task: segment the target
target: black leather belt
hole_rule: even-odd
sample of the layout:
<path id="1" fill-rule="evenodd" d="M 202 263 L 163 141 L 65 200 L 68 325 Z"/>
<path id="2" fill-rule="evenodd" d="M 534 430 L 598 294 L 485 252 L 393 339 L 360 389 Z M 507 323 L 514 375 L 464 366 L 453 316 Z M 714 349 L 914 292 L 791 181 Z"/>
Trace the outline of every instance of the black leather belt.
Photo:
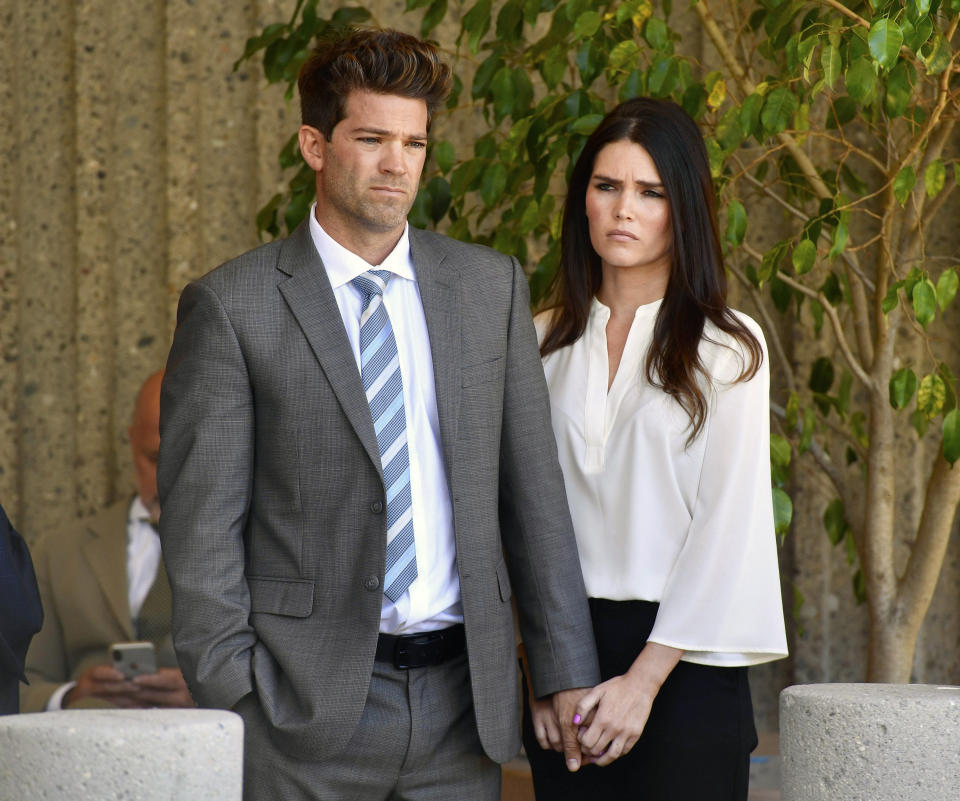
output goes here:
<path id="1" fill-rule="evenodd" d="M 427 632 L 404 635 L 393 635 L 381 633 L 378 638 L 376 656 L 377 661 L 392 663 L 396 668 L 401 669 L 438 665 L 464 652 L 465 648 L 465 633 L 463 624 L 458 624 L 449 628 Z"/>

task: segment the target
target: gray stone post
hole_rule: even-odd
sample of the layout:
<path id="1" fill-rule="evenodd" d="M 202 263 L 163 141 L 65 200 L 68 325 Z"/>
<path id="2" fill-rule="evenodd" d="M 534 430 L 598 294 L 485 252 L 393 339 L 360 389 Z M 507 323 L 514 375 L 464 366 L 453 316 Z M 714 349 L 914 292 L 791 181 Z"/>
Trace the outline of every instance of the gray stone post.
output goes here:
<path id="1" fill-rule="evenodd" d="M 788 687 L 780 693 L 780 732 L 782 801 L 957 801 L 960 797 L 960 687 L 942 687 L 927 685 L 855 684 L 819 684 Z"/>
<path id="2" fill-rule="evenodd" d="M 243 722 L 235 713 L 215 710 L 103 710 L 97 709 L 0 716 L 0 798 L 9 801 L 118 801 L 123 798 L 147 801 L 241 801 L 242 790 Z"/>

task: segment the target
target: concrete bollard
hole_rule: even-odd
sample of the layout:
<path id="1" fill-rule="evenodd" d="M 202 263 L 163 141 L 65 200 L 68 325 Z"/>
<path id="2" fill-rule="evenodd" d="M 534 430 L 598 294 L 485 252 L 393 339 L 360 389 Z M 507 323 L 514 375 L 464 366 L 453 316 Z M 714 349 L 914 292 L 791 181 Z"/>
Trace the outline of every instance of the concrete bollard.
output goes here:
<path id="1" fill-rule="evenodd" d="M 243 722 L 237 714 L 216 710 L 95 710 L 91 709 L 16 715 L 0 717 L 0 800 L 5 801 L 118 801 L 122 799 L 144 801 L 241 801 L 242 789 Z"/>
<path id="2" fill-rule="evenodd" d="M 861 684 L 822 684 L 787 687 L 780 695 L 781 801 L 957 801 L 960 797 L 960 688 L 923 685 Z"/>

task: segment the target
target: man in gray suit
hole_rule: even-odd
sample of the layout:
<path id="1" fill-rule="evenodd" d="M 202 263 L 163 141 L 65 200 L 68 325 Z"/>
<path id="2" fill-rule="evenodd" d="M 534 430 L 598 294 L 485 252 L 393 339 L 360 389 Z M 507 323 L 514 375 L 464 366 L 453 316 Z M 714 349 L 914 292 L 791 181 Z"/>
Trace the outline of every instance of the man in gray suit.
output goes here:
<path id="1" fill-rule="evenodd" d="M 265 245 L 216 269 L 184 289 L 163 388 L 160 455 L 161 537 L 173 591 L 175 642 L 183 672 L 199 705 L 236 709 L 246 725 L 245 784 L 247 798 L 495 801 L 499 796 L 499 766 L 519 750 L 517 671 L 511 598 L 514 594 L 536 696 L 553 695 L 572 770 L 581 760 L 572 719 L 577 698 L 599 678 L 583 584 L 549 418 L 549 408 L 523 272 L 517 260 L 406 225 L 423 166 L 430 116 L 447 94 L 451 75 L 432 46 L 397 31 L 356 31 L 318 50 L 301 70 L 301 153 L 316 175 L 317 204 L 292 237 Z"/>

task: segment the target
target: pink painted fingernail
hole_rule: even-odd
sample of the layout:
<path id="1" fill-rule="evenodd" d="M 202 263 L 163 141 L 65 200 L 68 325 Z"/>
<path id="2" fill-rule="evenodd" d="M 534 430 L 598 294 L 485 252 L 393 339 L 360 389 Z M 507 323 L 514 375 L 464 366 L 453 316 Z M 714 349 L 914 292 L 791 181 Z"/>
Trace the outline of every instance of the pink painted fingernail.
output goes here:
<path id="1" fill-rule="evenodd" d="M 575 725 L 580 723 L 582 718 L 579 714 L 575 714 L 573 720 L 573 722 Z"/>

